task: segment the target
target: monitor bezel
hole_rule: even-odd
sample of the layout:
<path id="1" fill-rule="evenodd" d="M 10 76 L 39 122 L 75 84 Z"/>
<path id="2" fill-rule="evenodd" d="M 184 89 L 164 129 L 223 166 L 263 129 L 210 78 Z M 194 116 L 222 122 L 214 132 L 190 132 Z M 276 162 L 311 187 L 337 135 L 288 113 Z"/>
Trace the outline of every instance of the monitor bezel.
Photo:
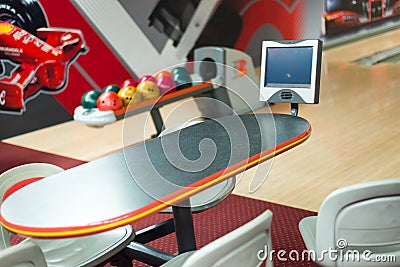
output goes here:
<path id="1" fill-rule="evenodd" d="M 295 40 L 273 41 L 263 41 L 262 44 L 261 63 L 260 68 L 260 101 L 273 102 L 305 103 L 314 104 L 319 102 L 320 71 L 322 42 L 317 39 L 313 40 Z M 284 87 L 268 86 L 265 84 L 267 60 L 267 48 L 297 48 L 300 47 L 312 47 L 312 58 L 310 86 L 306 88 L 302 87 L 291 86 Z M 283 90 L 293 92 L 301 98 L 303 102 L 286 100 L 280 100 L 274 97 L 274 101 L 270 101 L 271 97 L 275 95 L 278 92 Z"/>

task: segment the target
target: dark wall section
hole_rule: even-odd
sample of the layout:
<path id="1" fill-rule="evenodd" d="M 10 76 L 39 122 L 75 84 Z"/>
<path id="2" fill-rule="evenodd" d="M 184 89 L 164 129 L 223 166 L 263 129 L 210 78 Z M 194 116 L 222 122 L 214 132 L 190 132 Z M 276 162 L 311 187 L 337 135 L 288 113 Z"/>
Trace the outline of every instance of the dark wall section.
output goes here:
<path id="1" fill-rule="evenodd" d="M 36 130 L 56 124 L 65 122 L 71 120 L 72 118 L 68 111 L 64 109 L 54 97 L 50 95 L 41 94 L 41 95 L 32 100 L 27 103 L 28 107 L 22 115 L 16 115 L 0 114 L 0 140 L 28 132 Z"/>

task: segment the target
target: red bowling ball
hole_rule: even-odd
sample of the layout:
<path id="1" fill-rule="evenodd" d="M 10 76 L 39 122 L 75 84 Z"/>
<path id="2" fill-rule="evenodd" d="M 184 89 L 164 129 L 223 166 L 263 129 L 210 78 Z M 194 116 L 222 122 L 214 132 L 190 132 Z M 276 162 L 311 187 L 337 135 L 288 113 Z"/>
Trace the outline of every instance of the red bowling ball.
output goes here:
<path id="1" fill-rule="evenodd" d="M 131 86 L 135 87 L 139 84 L 138 83 L 135 79 L 127 79 L 125 80 L 121 83 L 120 88 L 125 88 L 123 87 Z"/>
<path id="2" fill-rule="evenodd" d="M 170 93 L 176 91 L 176 85 L 172 78 L 172 76 L 161 76 L 157 81 L 157 83 L 156 83 L 160 90 L 160 92 L 162 95 L 168 93 Z"/>
<path id="3" fill-rule="evenodd" d="M 118 97 L 117 93 L 116 93 L 112 91 L 108 91 L 110 92 L 105 92 L 100 95 L 97 100 L 97 107 L 100 111 L 115 110 L 122 108 L 123 104 L 121 99 Z"/>
<path id="4" fill-rule="evenodd" d="M 153 76 L 149 75 L 145 75 L 141 77 L 140 77 L 138 81 L 138 85 L 139 84 L 146 81 L 150 81 L 154 83 L 156 83 L 156 80 Z"/>

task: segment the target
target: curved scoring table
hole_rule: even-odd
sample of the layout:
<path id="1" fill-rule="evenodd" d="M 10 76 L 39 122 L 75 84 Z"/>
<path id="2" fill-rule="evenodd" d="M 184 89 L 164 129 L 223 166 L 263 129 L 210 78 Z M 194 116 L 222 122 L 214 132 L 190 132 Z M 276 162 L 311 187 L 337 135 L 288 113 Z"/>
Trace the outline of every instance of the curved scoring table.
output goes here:
<path id="1" fill-rule="evenodd" d="M 309 123 L 300 117 L 278 114 L 259 114 L 226 117 L 197 124 L 181 130 L 179 134 L 179 142 L 177 132 L 135 146 L 129 147 L 122 151 L 76 167 L 31 184 L 17 191 L 3 202 L 0 212 L 0 222 L 10 231 L 34 237 L 58 238 L 85 235 L 112 229 L 129 223 L 169 206 L 183 201 L 192 195 L 293 147 L 303 142 L 309 137 L 311 130 Z M 189 159 L 180 167 L 181 155 Z"/>

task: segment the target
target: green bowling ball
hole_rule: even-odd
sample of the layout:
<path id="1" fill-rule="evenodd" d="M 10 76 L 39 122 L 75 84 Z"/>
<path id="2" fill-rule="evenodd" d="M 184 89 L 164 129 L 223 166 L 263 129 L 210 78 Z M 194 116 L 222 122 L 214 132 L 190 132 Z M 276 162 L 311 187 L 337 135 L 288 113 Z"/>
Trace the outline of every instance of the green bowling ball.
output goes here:
<path id="1" fill-rule="evenodd" d="M 173 74 L 173 76 L 172 78 L 176 85 L 176 90 L 179 90 L 193 86 L 192 85 L 192 80 L 190 75 L 187 71 L 185 72 L 180 72 Z"/>
<path id="2" fill-rule="evenodd" d="M 87 109 L 96 108 L 97 104 L 97 100 L 101 93 L 101 92 L 95 90 L 91 90 L 89 91 L 88 91 L 83 95 L 81 99 L 81 103 L 82 107 Z"/>
<path id="3" fill-rule="evenodd" d="M 172 69 L 171 73 L 173 74 L 171 75 L 183 73 L 189 74 L 189 73 L 186 68 L 182 67 L 177 67 L 173 69 Z"/>
<path id="4" fill-rule="evenodd" d="M 112 92 L 118 93 L 120 89 L 120 87 L 114 84 L 110 84 L 103 88 L 103 92 L 102 90 L 103 94 L 105 92 L 113 91 Z"/>
<path id="5" fill-rule="evenodd" d="M 172 72 L 172 78 L 176 85 L 176 90 L 185 89 L 183 88 L 191 87 L 192 85 L 192 80 L 190 74 L 186 68 L 182 67 L 177 67 L 173 69 L 172 68 L 171 74 Z"/>

